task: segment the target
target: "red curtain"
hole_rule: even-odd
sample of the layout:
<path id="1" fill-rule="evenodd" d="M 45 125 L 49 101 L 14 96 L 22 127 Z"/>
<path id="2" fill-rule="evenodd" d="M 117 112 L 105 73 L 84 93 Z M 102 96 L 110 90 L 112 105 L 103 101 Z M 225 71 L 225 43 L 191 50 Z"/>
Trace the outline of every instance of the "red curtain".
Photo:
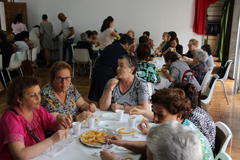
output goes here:
<path id="1" fill-rule="evenodd" d="M 200 35 L 204 35 L 205 33 L 205 29 L 206 13 L 208 5 L 212 4 L 218 1 L 219 0 L 195 0 L 195 14 L 193 27 L 193 31 L 198 34 Z"/>

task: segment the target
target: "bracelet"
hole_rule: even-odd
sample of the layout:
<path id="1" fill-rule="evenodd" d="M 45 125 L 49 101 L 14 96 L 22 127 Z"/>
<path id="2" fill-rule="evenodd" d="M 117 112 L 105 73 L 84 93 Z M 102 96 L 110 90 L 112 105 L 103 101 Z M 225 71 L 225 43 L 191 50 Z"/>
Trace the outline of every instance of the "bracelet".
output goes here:
<path id="1" fill-rule="evenodd" d="M 117 160 L 119 158 L 117 157 L 112 160 Z"/>
<path id="2" fill-rule="evenodd" d="M 123 106 L 122 110 L 126 111 L 125 110 L 125 106 L 127 106 L 123 104 Z"/>

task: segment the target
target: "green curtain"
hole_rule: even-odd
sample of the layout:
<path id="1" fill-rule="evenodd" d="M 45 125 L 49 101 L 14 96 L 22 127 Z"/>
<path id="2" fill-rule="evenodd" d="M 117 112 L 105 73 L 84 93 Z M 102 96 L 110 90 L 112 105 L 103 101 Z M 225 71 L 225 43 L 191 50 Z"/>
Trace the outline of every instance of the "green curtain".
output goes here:
<path id="1" fill-rule="evenodd" d="M 223 67 L 224 66 L 228 59 L 229 55 L 230 42 L 232 25 L 233 14 L 234 6 L 234 0 L 226 0 L 223 6 L 222 11 L 221 26 L 219 42 L 218 47 L 219 59 L 222 63 Z"/>

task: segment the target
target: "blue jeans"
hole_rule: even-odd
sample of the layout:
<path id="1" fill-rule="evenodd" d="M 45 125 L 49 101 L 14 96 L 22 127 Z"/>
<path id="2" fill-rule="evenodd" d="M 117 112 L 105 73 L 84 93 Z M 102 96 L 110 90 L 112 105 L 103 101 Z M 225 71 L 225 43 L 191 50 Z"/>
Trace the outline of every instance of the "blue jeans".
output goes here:
<path id="1" fill-rule="evenodd" d="M 71 44 L 72 46 L 74 39 L 75 38 L 70 38 L 72 39 L 69 39 L 65 42 L 63 42 L 63 46 L 62 50 L 63 54 L 62 61 L 65 61 L 66 59 L 66 52 L 68 48 L 69 56 L 69 62 L 67 63 L 71 64 L 73 55 L 72 50 Z"/>

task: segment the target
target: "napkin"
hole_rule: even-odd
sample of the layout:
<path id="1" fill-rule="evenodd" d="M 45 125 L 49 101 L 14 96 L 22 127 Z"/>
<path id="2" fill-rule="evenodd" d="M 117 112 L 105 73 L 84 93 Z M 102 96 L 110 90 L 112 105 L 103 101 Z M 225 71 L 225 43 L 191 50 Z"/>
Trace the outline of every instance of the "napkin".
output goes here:
<path id="1" fill-rule="evenodd" d="M 53 157 L 60 153 L 64 148 L 65 147 L 54 145 L 52 146 L 43 152 L 42 154 L 52 157 Z"/>
<path id="2" fill-rule="evenodd" d="M 142 134 L 143 133 L 135 132 L 133 135 L 133 137 L 137 138 L 141 138 Z"/>

